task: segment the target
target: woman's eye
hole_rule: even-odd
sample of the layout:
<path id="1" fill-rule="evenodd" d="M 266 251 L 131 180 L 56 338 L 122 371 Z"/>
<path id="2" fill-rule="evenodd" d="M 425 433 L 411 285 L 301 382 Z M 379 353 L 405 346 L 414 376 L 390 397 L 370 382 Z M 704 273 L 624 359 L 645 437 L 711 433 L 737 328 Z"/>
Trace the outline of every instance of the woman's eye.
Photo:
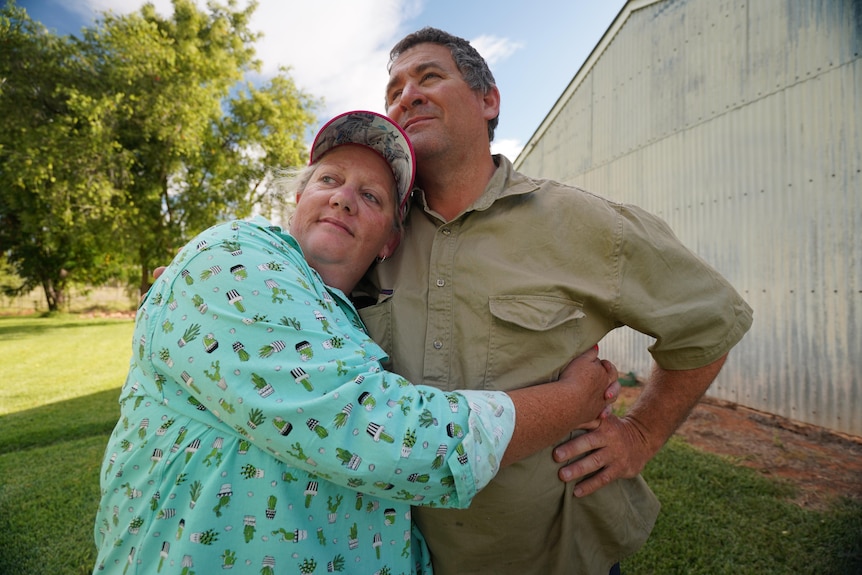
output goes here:
<path id="1" fill-rule="evenodd" d="M 369 192 L 365 192 L 363 195 L 367 200 L 373 203 L 378 204 L 380 203 L 379 200 L 375 194 Z"/>

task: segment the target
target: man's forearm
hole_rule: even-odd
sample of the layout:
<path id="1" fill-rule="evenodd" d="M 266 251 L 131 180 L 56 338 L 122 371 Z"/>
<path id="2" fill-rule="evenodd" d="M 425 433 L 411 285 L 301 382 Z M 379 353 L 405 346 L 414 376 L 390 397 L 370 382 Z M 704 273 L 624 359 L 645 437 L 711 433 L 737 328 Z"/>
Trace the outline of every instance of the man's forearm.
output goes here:
<path id="1" fill-rule="evenodd" d="M 646 443 L 652 451 L 651 455 L 657 453 L 674 432 L 679 428 L 705 393 L 718 374 L 726 359 L 727 355 L 706 366 L 690 370 L 667 370 L 655 365 L 639 397 L 624 417 L 633 422 L 643 435 Z"/>

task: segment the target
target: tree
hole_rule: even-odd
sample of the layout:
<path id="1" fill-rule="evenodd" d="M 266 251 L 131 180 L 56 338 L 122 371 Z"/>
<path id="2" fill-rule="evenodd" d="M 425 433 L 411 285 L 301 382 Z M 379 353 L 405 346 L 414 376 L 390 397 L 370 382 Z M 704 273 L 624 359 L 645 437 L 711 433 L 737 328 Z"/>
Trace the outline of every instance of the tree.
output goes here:
<path id="1" fill-rule="evenodd" d="M 4 119 L 0 125 L 0 250 L 22 282 L 3 290 L 10 294 L 26 292 L 38 286 L 43 287 L 49 310 L 59 309 L 63 302 L 66 285 L 76 272 L 88 274 L 97 281 L 105 278 L 113 268 L 105 265 L 107 241 L 112 225 L 111 197 L 116 193 L 107 174 L 117 158 L 107 153 L 111 143 L 98 119 L 98 109 L 91 120 L 79 118 L 73 108 L 88 97 L 78 89 L 91 81 L 76 58 L 71 43 L 49 33 L 11 1 L 0 12 L 0 115 Z"/>
<path id="2" fill-rule="evenodd" d="M 54 36 L 10 1 L 0 12 L 0 166 L 0 249 L 23 282 L 21 291 L 43 286 L 50 310 L 59 309 L 67 282 L 77 279 L 95 283 L 118 274 L 122 265 L 137 265 L 141 293 L 149 287 L 150 269 L 169 260 L 189 237 L 222 219 L 248 216 L 255 205 L 270 206 L 268 183 L 274 170 L 306 163 L 304 136 L 315 119 L 312 112 L 318 102 L 299 90 L 284 69 L 260 87 L 244 79 L 260 70 L 252 44 L 259 38 L 247 26 L 256 3 L 238 11 L 234 0 L 224 6 L 211 1 L 203 12 L 190 0 L 173 0 L 174 14 L 168 18 L 158 15 L 150 3 L 134 14 L 119 16 L 107 13 L 79 38 Z"/>
<path id="3" fill-rule="evenodd" d="M 116 206 L 124 212 L 122 237 L 129 252 L 136 254 L 140 267 L 140 291 L 147 289 L 151 269 L 169 260 L 189 236 L 226 217 L 246 217 L 267 192 L 266 183 L 273 169 L 304 164 L 305 150 L 303 137 L 314 118 L 310 111 L 317 103 L 296 88 L 284 69 L 264 87 L 237 84 L 244 76 L 260 70 L 252 45 L 258 36 L 247 27 L 256 3 L 251 2 L 245 10 L 236 11 L 234 0 L 225 7 L 209 1 L 209 13 L 201 12 L 191 0 L 173 0 L 173 18 L 161 18 L 149 4 L 138 13 L 126 16 L 106 15 L 96 28 L 85 32 L 84 43 L 88 60 L 97 64 L 99 75 L 113 90 L 103 95 L 103 110 L 116 103 L 118 146 L 130 154 L 129 184 L 123 187 L 123 202 Z"/>

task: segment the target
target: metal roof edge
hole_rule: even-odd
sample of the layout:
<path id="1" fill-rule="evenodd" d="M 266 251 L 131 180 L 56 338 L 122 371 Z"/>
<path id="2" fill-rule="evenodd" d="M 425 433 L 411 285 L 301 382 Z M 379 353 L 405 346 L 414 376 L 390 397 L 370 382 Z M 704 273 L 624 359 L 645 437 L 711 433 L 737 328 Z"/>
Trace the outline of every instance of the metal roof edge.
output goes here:
<path id="1" fill-rule="evenodd" d="M 666 0 L 629 0 L 622 8 L 578 71 L 524 146 L 513 162 L 515 169 L 519 169 L 524 157 L 535 145 L 566 104 L 586 76 L 599 59 L 604 51 L 634 11 Z"/>

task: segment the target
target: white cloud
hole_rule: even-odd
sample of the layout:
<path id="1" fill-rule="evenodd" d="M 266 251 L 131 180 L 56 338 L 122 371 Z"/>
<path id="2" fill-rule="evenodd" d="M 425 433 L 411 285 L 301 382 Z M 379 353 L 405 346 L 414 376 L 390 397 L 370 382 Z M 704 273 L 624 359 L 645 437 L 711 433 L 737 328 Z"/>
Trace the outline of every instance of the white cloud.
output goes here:
<path id="1" fill-rule="evenodd" d="M 524 47 L 523 43 L 513 42 L 506 38 L 501 38 L 490 35 L 482 35 L 475 39 L 470 40 L 470 44 L 481 54 L 491 68 L 493 69 L 494 64 L 506 59 L 518 50 Z"/>
<path id="2" fill-rule="evenodd" d="M 291 75 L 298 87 L 315 97 L 324 99 L 324 107 L 318 112 L 322 120 L 347 109 L 367 109 L 382 112 L 389 49 L 402 35 L 401 24 L 421 11 L 420 0 L 319 0 L 298 3 L 275 0 L 262 0 L 253 14 L 250 27 L 264 35 L 255 45 L 258 59 L 262 60 L 262 75 L 268 77 L 274 75 L 280 66 L 289 67 Z M 139 10 L 146 0 L 75 0 L 67 3 L 67 8 L 92 21 L 98 12 L 111 10 L 116 14 L 124 14 Z M 159 13 L 165 15 L 171 14 L 173 9 L 170 0 L 151 0 Z M 203 0 L 198 0 L 198 6 L 204 8 Z"/>
<path id="3" fill-rule="evenodd" d="M 294 79 L 301 88 L 315 95 L 325 97 L 326 116 L 348 109 L 362 108 L 382 112 L 389 49 L 399 36 L 401 24 L 410 14 L 411 7 L 398 0 L 376 0 L 357 2 L 350 0 L 319 0 L 300 4 L 271 1 L 260 3 L 251 25 L 265 34 L 257 46 L 259 56 L 264 63 L 264 75 L 273 75 L 279 65 L 289 65 Z"/>
<path id="4" fill-rule="evenodd" d="M 321 121 L 347 109 L 368 109 L 382 113 L 389 49 L 405 34 L 404 24 L 422 12 L 424 0 L 319 0 L 300 2 L 287 2 L 280 0 L 260 0 L 249 27 L 264 34 L 254 46 L 262 63 L 262 76 L 267 77 L 274 75 L 280 66 L 290 67 L 289 73 L 299 88 L 313 96 L 324 100 L 323 107 L 317 111 Z M 98 12 L 111 11 L 118 15 L 140 10 L 146 0 L 51 0 L 57 2 L 64 1 L 66 8 L 82 15 L 88 22 L 92 22 Z M 471 42 L 492 67 L 524 46 L 520 43 L 490 35 L 482 35 Z M 171 0 L 150 0 L 160 14 L 167 16 L 173 12 Z M 494 143 L 497 148 L 505 148 L 506 155 L 513 158 L 512 150 L 520 150 L 520 145 L 513 141 Z M 205 10 L 204 0 L 197 0 L 198 6 Z M 240 8 L 248 5 L 241 0 Z"/>
<path id="5" fill-rule="evenodd" d="M 523 148 L 523 144 L 515 139 L 509 139 L 497 140 L 495 139 L 491 144 L 491 151 L 495 154 L 502 154 L 512 161 L 514 161 Z"/>

